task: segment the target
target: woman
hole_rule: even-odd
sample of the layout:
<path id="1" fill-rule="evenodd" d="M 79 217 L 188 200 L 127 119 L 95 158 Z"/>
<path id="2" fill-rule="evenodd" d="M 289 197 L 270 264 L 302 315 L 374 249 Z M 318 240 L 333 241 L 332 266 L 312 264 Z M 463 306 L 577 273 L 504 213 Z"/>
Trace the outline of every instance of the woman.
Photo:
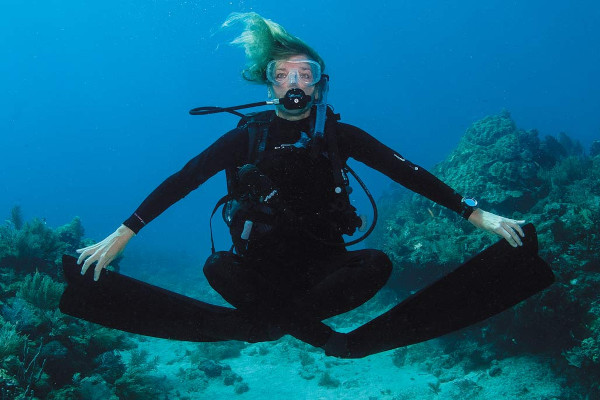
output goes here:
<path id="1" fill-rule="evenodd" d="M 336 160 L 343 165 L 351 157 L 383 173 L 395 181 L 460 214 L 475 226 L 503 237 L 514 247 L 521 245 L 522 223 L 486 212 L 420 167 L 410 162 L 359 128 L 336 121 L 336 116 L 328 109 L 323 138 L 320 142 L 318 106 L 324 104 L 328 78 L 322 74 L 326 66 L 316 51 L 299 39 L 287 33 L 281 26 L 254 13 L 232 15 L 223 26 L 238 22 L 245 23 L 244 33 L 233 42 L 245 47 L 248 64 L 242 75 L 249 81 L 267 85 L 269 96 L 275 99 L 298 96 L 307 101 L 294 109 L 278 103 L 274 112 L 267 112 L 227 133 L 155 189 L 138 208 L 115 232 L 99 243 L 79 250 L 83 273 L 96 262 L 94 277 L 98 279 L 102 270 L 123 251 L 131 238 L 144 226 L 220 170 L 226 170 L 236 186 L 238 206 L 249 198 L 256 185 L 267 188 L 267 193 L 258 195 L 260 206 L 270 219 L 256 223 L 256 214 L 232 216 L 231 226 L 236 252 L 218 252 L 209 257 L 203 269 L 209 283 L 231 304 L 272 329 L 272 339 L 287 332 L 317 346 L 331 347 L 331 330 L 319 321 L 355 308 L 370 299 L 387 281 L 392 268 L 389 258 L 379 250 L 346 251 L 341 235 L 352 233 L 361 223 L 347 199 L 346 189 L 339 182 Z M 260 153 L 249 161 L 249 151 L 254 145 L 253 122 L 258 119 L 265 133 Z M 244 183 L 247 178 L 255 183 Z"/>

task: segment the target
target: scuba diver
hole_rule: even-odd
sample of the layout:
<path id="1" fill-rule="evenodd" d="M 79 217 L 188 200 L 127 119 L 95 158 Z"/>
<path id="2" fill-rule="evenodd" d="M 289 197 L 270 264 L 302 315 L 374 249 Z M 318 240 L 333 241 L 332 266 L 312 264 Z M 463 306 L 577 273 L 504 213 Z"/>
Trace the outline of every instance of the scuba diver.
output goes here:
<path id="1" fill-rule="evenodd" d="M 455 212 L 475 226 L 503 238 L 514 248 L 522 247 L 525 234 L 521 226 L 525 222 L 502 217 L 478 208 L 476 200 L 460 193 L 359 128 L 342 122 L 327 104 L 328 78 L 323 60 L 315 50 L 274 22 L 254 13 L 235 13 L 223 24 L 244 23 L 244 32 L 232 42 L 245 48 L 248 64 L 242 75 L 248 81 L 265 85 L 274 110 L 244 116 L 237 127 L 226 133 L 157 187 L 116 231 L 97 244 L 78 250 L 82 276 L 93 270 L 94 282 L 84 291 L 79 291 L 72 303 L 84 303 L 91 290 L 105 279 L 100 273 L 123 251 L 131 238 L 168 208 L 223 169 L 227 172 L 228 194 L 219 204 L 224 206 L 223 215 L 230 229 L 234 245 L 230 251 L 214 251 L 204 265 L 204 273 L 211 286 L 234 307 L 239 318 L 222 328 L 212 315 L 231 315 L 222 309 L 208 316 L 198 340 L 221 340 L 234 339 L 250 341 L 275 340 L 287 333 L 324 350 L 330 355 L 356 357 L 390 348 L 379 346 L 352 354 L 345 336 L 334 331 L 321 321 L 354 309 L 369 300 L 385 285 L 392 270 L 392 263 L 386 254 L 376 249 L 347 250 L 343 237 L 365 229 L 367 224 L 350 203 L 346 161 L 351 158 L 379 171 L 396 182 Z M 130 324 L 127 328 L 113 321 L 124 305 L 116 304 L 111 314 L 95 320 L 85 309 L 77 316 L 129 331 L 151 334 Z M 120 290 L 115 282 L 98 302 L 98 311 Z M 187 333 L 169 332 L 157 336 L 192 340 Z M 235 112 L 235 108 L 209 108 L 195 110 L 198 114 L 223 111 Z M 69 310 L 69 301 L 65 295 L 61 309 Z M 415 340 L 424 340 L 430 337 L 416 335 Z M 193 322 L 187 321 L 187 330 L 192 329 Z M 404 328 L 400 325 L 393 329 L 399 333 Z M 228 336 L 226 330 L 237 331 Z"/>

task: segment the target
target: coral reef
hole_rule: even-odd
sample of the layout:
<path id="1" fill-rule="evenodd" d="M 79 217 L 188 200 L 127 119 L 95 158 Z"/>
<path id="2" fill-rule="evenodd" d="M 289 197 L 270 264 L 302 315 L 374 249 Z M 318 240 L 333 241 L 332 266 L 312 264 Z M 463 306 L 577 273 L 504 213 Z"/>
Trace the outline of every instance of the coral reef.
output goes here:
<path id="1" fill-rule="evenodd" d="M 135 347 L 130 335 L 91 324 L 61 314 L 57 309 L 64 286 L 60 272 L 60 259 L 63 253 L 74 254 L 75 249 L 83 246 L 82 240 L 83 230 L 80 220 L 76 218 L 70 223 L 53 230 L 41 218 L 24 222 L 20 209 L 16 206 L 11 212 L 10 218 L 0 228 L 0 394 L 1 398 L 35 399 L 39 398 L 60 399 L 118 399 L 119 394 L 126 393 L 125 398 L 150 398 L 147 393 L 152 393 L 158 386 L 146 375 L 151 363 L 141 357 L 125 364 L 116 352 L 129 350 Z"/>
<path id="2" fill-rule="evenodd" d="M 84 232 L 80 219 L 76 217 L 69 223 L 54 230 L 49 227 L 43 219 L 36 218 L 30 221 L 24 222 L 19 207 L 14 207 L 11 212 L 11 216 L 0 228 L 0 267 L 8 267 L 20 274 L 28 274 L 38 271 L 46 273 L 56 280 L 62 279 L 60 267 L 63 254 L 74 254 L 74 250 L 84 245 L 82 239 Z"/>
<path id="3" fill-rule="evenodd" d="M 223 387 L 230 387 L 231 393 L 242 394 L 250 390 L 250 386 L 222 360 L 239 357 L 246 344 L 240 342 L 202 343 L 189 350 L 178 361 L 194 366 L 182 373 L 169 376 L 157 369 L 159 357 L 143 347 L 144 341 L 137 336 L 106 328 L 64 315 L 57 308 L 64 286 L 60 261 L 62 254 L 75 255 L 75 249 L 91 244 L 82 238 L 84 232 L 80 219 L 76 218 L 66 225 L 53 229 L 39 218 L 24 222 L 20 208 L 14 207 L 8 219 L 0 228 L 0 398 L 39 399 L 136 399 L 187 398 L 178 391 L 176 378 L 186 383 L 189 393 L 200 393 L 208 387 L 211 381 L 218 380 Z"/>
<path id="4" fill-rule="evenodd" d="M 597 142 L 586 155 L 581 145 L 564 133 L 539 139 L 538 132 L 519 130 L 507 111 L 475 122 L 465 133 L 456 149 L 431 171 L 464 195 L 476 195 L 483 209 L 505 216 L 534 223 L 538 232 L 541 256 L 551 264 L 557 276 L 557 283 L 541 294 L 477 326 L 443 338 L 446 343 L 453 343 L 459 336 L 463 342 L 466 334 L 469 340 L 509 354 L 536 352 L 556 359 L 556 368 L 578 381 L 583 369 L 589 380 L 584 385 L 588 391 L 593 391 L 595 383 L 600 380 L 600 315 L 597 295 L 600 285 L 600 154 Z M 494 236 L 479 231 L 447 210 L 419 196 L 410 194 L 401 188 L 395 188 L 381 200 L 381 223 L 370 242 L 370 246 L 383 248 L 394 262 L 394 272 L 389 286 L 400 296 L 422 287 L 497 240 Z M 462 354 L 458 359 L 482 357 L 475 351 L 461 352 L 448 348 L 446 354 Z M 400 349 L 393 362 L 403 364 L 406 356 Z"/>
<path id="5" fill-rule="evenodd" d="M 53 310 L 57 308 L 60 298 L 64 289 L 64 285 L 56 282 L 51 278 L 36 271 L 36 273 L 25 277 L 22 281 L 16 284 L 18 288 L 15 296 L 22 298 L 36 307 L 47 310 Z"/>

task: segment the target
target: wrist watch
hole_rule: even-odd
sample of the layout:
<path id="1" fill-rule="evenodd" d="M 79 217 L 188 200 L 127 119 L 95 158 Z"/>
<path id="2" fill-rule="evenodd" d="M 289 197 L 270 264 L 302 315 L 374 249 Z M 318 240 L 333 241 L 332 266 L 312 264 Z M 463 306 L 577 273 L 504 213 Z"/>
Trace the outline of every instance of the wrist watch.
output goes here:
<path id="1" fill-rule="evenodd" d="M 463 218 L 467 219 L 477 206 L 478 202 L 475 198 L 471 198 L 463 197 L 461 200 L 461 210 L 460 214 Z"/>

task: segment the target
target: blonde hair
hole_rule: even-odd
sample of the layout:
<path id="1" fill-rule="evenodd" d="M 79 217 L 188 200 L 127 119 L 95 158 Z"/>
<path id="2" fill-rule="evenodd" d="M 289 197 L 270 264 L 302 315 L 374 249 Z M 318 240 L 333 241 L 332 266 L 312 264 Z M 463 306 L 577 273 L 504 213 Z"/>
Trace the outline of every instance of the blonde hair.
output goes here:
<path id="1" fill-rule="evenodd" d="M 250 82 L 261 83 L 268 83 L 266 76 L 266 67 L 269 62 L 276 59 L 284 59 L 295 55 L 302 54 L 319 63 L 323 72 L 326 65 L 317 52 L 300 39 L 290 34 L 280 25 L 253 12 L 248 13 L 232 13 L 223 24 L 222 28 L 228 28 L 239 21 L 245 25 L 243 32 L 230 43 L 244 47 L 248 66 L 242 71 L 242 77 Z"/>

